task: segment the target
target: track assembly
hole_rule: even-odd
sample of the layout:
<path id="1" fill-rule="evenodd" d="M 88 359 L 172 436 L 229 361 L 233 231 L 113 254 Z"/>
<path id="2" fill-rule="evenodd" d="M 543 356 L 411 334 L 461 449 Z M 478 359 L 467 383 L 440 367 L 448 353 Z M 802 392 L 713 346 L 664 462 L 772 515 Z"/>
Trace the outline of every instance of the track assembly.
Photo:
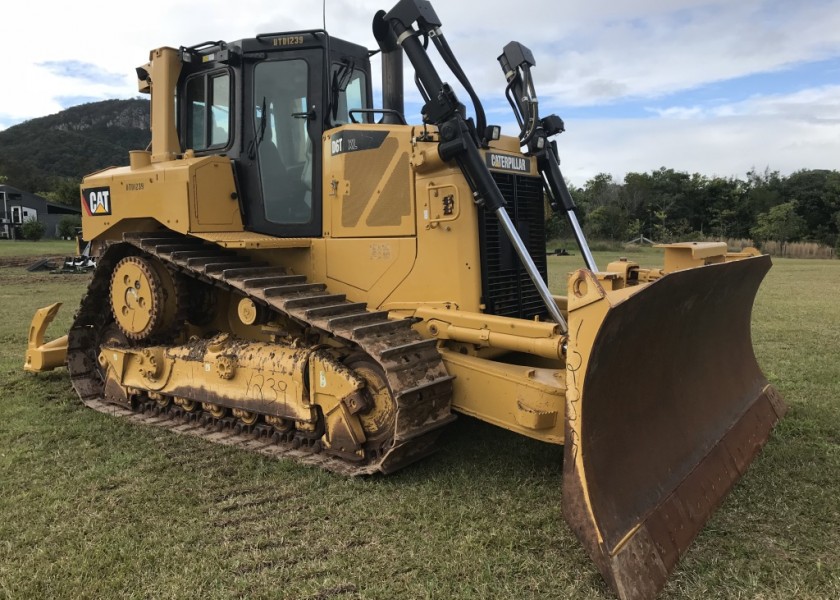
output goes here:
<path id="1" fill-rule="evenodd" d="M 433 340 L 423 340 L 406 320 L 389 320 L 386 311 L 372 312 L 340 295 L 327 292 L 325 284 L 313 283 L 280 267 L 267 266 L 197 239 L 166 232 L 127 235 L 104 252 L 69 335 L 68 364 L 75 389 L 86 405 L 104 412 L 154 414 L 156 424 L 168 419 L 188 421 L 192 433 L 216 442 L 220 429 L 276 446 L 269 454 L 278 455 L 301 449 L 324 454 L 319 464 L 328 470 L 352 474 L 394 471 L 432 452 L 441 428 L 454 419 L 449 409 L 452 385 Z M 201 320 L 201 307 L 226 297 L 232 318 L 242 325 L 271 332 L 267 341 L 246 341 L 231 333 L 193 335 L 192 314 Z"/>

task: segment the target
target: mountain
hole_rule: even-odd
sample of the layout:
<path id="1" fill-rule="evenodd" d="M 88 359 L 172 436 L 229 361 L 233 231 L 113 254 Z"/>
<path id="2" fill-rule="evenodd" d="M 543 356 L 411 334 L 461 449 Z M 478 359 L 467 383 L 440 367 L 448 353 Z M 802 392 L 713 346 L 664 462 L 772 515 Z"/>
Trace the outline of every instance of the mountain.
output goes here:
<path id="1" fill-rule="evenodd" d="M 84 175 L 110 166 L 128 164 L 128 151 L 146 148 L 151 138 L 149 127 L 150 109 L 148 100 L 141 99 L 109 100 L 75 106 L 55 114 L 30 120 L 0 131 L 0 175 L 5 176 L 9 185 L 33 192 L 58 192 L 72 182 L 75 187 Z"/>

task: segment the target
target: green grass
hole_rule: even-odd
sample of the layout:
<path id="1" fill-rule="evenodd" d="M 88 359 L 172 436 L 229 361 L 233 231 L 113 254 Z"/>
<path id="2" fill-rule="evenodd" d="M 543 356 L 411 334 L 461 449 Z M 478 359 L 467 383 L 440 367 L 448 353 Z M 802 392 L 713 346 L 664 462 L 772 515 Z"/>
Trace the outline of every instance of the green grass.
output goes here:
<path id="1" fill-rule="evenodd" d="M 76 254 L 76 241 L 71 241 L 48 239 L 35 242 L 24 240 L 0 240 L 0 259 L 10 257 L 53 256 L 68 256 Z"/>
<path id="2" fill-rule="evenodd" d="M 325 600 L 416 598 L 612 598 L 611 594 L 561 518 L 561 450 L 462 417 L 448 432 L 437 455 L 390 477 L 350 479 L 117 420 L 79 407 L 64 370 L 37 376 L 21 372 L 27 327 L 33 308 L 59 299 L 66 303 L 53 329 L 65 332 L 88 277 L 30 274 L 21 268 L 0 268 L 0 299 L 5 312 L 0 324 L 0 539 L 0 598 L 279 598 Z M 840 286 L 840 261 L 777 260 L 759 294 L 754 313 L 754 346 L 765 372 L 792 408 L 757 461 L 700 535 L 671 578 L 662 599 L 835 599 L 840 597 L 840 319 L 836 297 Z M 579 257 L 549 257 L 550 269 L 556 283 L 579 264 Z M 652 264 L 658 253 L 646 250 L 629 258 Z M 603 267 L 615 254 L 595 253 Z"/>

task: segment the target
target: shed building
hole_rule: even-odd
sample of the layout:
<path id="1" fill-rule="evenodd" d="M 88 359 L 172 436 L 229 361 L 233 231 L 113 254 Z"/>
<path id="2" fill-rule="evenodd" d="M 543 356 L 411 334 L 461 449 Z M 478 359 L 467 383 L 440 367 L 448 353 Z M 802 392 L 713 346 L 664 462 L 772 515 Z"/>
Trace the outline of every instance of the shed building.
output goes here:
<path id="1" fill-rule="evenodd" d="M 31 219 L 36 219 L 45 225 L 45 238 L 59 238 L 58 227 L 61 220 L 68 216 L 81 216 L 81 211 L 76 208 L 51 202 L 40 196 L 6 185 L 0 185 L 0 230 L 0 239 L 23 239 L 21 228 L 24 222 Z"/>

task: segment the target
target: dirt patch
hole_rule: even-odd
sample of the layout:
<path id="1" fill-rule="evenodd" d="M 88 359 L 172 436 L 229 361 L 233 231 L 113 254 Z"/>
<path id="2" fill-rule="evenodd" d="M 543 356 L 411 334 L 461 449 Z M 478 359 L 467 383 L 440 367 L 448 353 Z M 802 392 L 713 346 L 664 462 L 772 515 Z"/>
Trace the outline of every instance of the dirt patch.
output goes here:
<path id="1" fill-rule="evenodd" d="M 0 268 L 5 267 L 27 267 L 36 262 L 43 260 L 48 260 L 58 267 L 63 263 L 65 256 L 0 256 Z"/>

